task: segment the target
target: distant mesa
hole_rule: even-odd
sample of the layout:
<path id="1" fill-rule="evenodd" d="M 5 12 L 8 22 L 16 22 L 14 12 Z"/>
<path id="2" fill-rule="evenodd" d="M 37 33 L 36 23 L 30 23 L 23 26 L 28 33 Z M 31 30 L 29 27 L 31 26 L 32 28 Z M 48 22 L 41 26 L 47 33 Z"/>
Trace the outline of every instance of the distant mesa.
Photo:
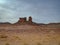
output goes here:
<path id="1" fill-rule="evenodd" d="M 19 18 L 18 22 L 14 24 L 29 24 L 27 23 L 32 24 L 33 20 L 32 22 L 32 18 L 31 15 L 28 19 L 27 21 L 27 17 Z"/>
<path id="2" fill-rule="evenodd" d="M 1 22 L 0 24 L 12 24 L 8 22 L 3 22 L 5 23 Z"/>

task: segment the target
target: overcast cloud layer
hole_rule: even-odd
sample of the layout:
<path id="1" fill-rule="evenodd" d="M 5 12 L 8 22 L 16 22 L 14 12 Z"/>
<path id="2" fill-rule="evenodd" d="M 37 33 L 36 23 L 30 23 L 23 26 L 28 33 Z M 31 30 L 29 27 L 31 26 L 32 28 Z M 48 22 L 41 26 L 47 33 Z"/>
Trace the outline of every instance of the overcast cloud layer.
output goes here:
<path id="1" fill-rule="evenodd" d="M 33 17 L 33 21 L 39 23 L 45 23 L 56 22 L 60 22 L 60 0 L 0 0 L 0 22 L 7 22 L 14 23 L 18 21 L 19 17 L 27 17 L 32 16 Z"/>

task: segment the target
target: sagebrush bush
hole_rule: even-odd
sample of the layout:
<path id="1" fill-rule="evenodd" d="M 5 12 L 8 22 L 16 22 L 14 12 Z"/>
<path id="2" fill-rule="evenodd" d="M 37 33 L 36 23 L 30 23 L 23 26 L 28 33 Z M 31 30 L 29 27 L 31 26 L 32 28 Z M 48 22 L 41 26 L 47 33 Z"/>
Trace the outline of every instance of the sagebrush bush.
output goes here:
<path id="1" fill-rule="evenodd" d="M 41 43 L 37 43 L 37 45 L 41 45 Z"/>
<path id="2" fill-rule="evenodd" d="M 4 35 L 0 35 L 0 38 L 7 38 L 9 36 Z"/>
<path id="3" fill-rule="evenodd" d="M 11 45 L 8 43 L 4 44 L 7 45 Z"/>
<path id="4" fill-rule="evenodd" d="M 15 39 L 21 40 L 21 38 L 17 36 L 14 36 Z"/>
<path id="5" fill-rule="evenodd" d="M 58 44 L 59 45 L 60 45 L 60 43 Z"/>
<path id="6" fill-rule="evenodd" d="M 26 43 L 24 43 L 24 45 L 29 45 Z"/>

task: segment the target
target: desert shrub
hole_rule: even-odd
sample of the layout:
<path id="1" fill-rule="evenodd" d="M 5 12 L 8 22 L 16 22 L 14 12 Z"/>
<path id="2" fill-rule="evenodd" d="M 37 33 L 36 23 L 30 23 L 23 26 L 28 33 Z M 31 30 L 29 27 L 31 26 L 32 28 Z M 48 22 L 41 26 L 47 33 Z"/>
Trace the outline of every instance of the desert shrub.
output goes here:
<path id="1" fill-rule="evenodd" d="M 7 45 L 11 45 L 8 43 L 4 44 Z"/>
<path id="2" fill-rule="evenodd" d="M 4 35 L 0 35 L 0 38 L 7 38 L 9 36 Z"/>
<path id="3" fill-rule="evenodd" d="M 24 45 L 29 45 L 26 43 L 24 43 Z"/>
<path id="4" fill-rule="evenodd" d="M 58 44 L 59 45 L 60 45 L 60 43 Z"/>
<path id="5" fill-rule="evenodd" d="M 37 43 L 37 45 L 41 45 L 41 43 Z"/>
<path id="6" fill-rule="evenodd" d="M 21 38 L 17 36 L 13 36 L 15 37 L 15 39 L 21 40 Z"/>

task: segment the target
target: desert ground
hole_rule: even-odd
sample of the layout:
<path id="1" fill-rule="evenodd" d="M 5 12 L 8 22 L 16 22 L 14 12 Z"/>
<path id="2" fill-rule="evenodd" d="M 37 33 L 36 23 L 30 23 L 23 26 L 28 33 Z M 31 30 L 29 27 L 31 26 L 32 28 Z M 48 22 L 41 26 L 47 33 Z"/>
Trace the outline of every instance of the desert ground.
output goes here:
<path id="1" fill-rule="evenodd" d="M 0 24 L 0 45 L 60 45 L 60 24 L 55 24 L 41 25 L 27 25 L 29 24 L 21 25 L 4 25 Z"/>

